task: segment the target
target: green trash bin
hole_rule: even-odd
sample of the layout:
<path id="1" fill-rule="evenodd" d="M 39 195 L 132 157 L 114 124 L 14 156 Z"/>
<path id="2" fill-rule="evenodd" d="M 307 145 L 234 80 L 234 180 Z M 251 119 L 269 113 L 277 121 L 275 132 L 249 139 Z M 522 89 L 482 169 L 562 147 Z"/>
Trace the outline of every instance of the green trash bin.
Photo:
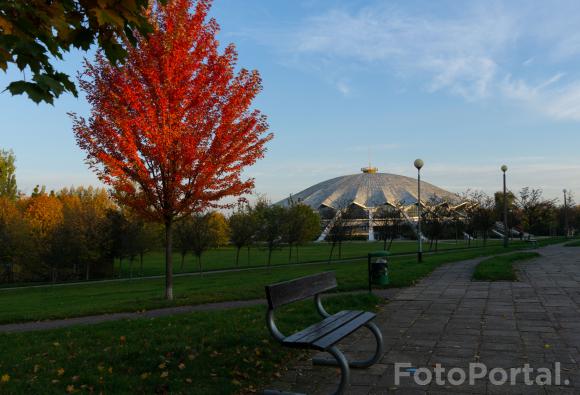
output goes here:
<path id="1" fill-rule="evenodd" d="M 388 263 L 387 259 L 389 255 L 389 251 L 376 251 L 368 254 L 368 272 L 369 292 L 373 291 L 372 290 L 372 284 L 383 285 L 387 285 L 390 283 Z"/>

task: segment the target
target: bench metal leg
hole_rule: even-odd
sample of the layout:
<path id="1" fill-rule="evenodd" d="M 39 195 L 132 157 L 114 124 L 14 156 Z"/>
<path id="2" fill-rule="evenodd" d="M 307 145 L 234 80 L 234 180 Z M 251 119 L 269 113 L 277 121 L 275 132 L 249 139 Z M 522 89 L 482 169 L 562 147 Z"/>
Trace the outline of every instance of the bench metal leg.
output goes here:
<path id="1" fill-rule="evenodd" d="M 353 368 L 366 368 L 371 366 L 379 361 L 382 356 L 384 352 L 383 338 L 380 329 L 373 323 L 371 322 L 364 325 L 373 333 L 376 341 L 376 347 L 374 355 L 370 358 L 366 360 L 360 361 L 349 361 L 348 365 Z M 326 358 L 313 358 L 313 364 L 318 365 L 332 366 L 336 366 L 339 364 L 334 360 Z"/>
<path id="2" fill-rule="evenodd" d="M 322 363 L 321 365 L 335 366 L 339 366 L 341 371 L 341 379 L 338 387 L 336 391 L 332 395 L 343 395 L 345 392 L 350 382 L 350 371 L 348 362 L 346 358 L 342 352 L 335 346 L 333 346 L 327 350 L 335 359 L 332 364 Z M 265 395 L 301 395 L 303 394 L 298 394 L 273 390 L 266 390 L 262 393 Z M 313 359 L 313 364 L 317 364 Z"/>
<path id="3" fill-rule="evenodd" d="M 335 359 L 334 366 L 339 366 L 341 371 L 341 379 L 338 387 L 334 395 L 340 395 L 344 394 L 350 382 L 350 371 L 348 362 L 344 354 L 335 346 L 333 346 L 327 350 Z M 313 364 L 318 364 L 314 361 L 313 359 Z M 326 365 L 325 363 L 321 365 Z"/>

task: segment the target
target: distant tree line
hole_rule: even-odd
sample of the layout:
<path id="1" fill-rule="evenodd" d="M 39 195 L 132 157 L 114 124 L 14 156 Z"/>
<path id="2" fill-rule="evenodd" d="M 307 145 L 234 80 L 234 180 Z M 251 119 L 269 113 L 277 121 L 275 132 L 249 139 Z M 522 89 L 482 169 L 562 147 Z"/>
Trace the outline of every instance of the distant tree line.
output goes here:
<path id="1" fill-rule="evenodd" d="M 88 187 L 66 188 L 56 192 L 37 185 L 29 196 L 17 192 L 14 153 L 0 150 L 0 281 L 50 281 L 87 280 L 125 274 L 130 276 L 143 274 L 144 257 L 149 251 L 161 249 L 164 236 L 162 225 L 145 221 L 129 208 L 118 206 L 105 189 Z M 215 211 L 191 214 L 178 220 L 173 230 L 176 247 L 181 256 L 182 271 L 189 255 L 195 258 L 198 269 L 202 270 L 203 254 L 209 249 L 232 245 L 237 249 L 236 264 L 240 264 L 240 252 L 245 248 L 256 247 L 268 250 L 268 265 L 271 261 L 272 252 L 286 244 L 289 248 L 289 261 L 299 260 L 299 247 L 315 238 L 320 230 L 320 220 L 317 214 L 307 206 L 294 202 L 286 207 L 271 204 L 261 197 L 254 205 L 243 203 L 227 218 L 222 213 Z"/>

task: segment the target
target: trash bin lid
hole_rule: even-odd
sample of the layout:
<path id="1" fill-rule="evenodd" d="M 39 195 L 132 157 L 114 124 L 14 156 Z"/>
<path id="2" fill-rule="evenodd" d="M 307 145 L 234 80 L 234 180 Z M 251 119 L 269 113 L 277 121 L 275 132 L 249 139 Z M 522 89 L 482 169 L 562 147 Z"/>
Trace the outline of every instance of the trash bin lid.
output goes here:
<path id="1" fill-rule="evenodd" d="M 371 258 L 386 257 L 390 255 L 391 254 L 387 251 L 374 251 L 376 252 L 372 252 L 368 253 L 368 257 Z"/>

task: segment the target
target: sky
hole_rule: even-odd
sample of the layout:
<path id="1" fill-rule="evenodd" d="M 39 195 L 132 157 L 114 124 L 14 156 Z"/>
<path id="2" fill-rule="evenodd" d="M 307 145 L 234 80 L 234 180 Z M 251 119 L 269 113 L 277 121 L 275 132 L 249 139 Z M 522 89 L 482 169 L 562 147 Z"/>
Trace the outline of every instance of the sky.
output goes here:
<path id="1" fill-rule="evenodd" d="M 266 115 L 275 138 L 269 143 L 266 157 L 244 173 L 255 180 L 256 192 L 276 201 L 329 178 L 358 172 L 370 162 L 384 172 L 416 177 L 413 160 L 423 158 L 422 179 L 450 191 L 481 190 L 490 193 L 501 189 L 501 164 L 508 165 L 508 187 L 514 191 L 526 186 L 543 189 L 545 197 L 560 198 L 564 187 L 580 194 L 580 10 L 579 1 L 417 1 L 307 0 L 285 1 L 249 0 L 215 0 L 211 14 L 221 26 L 220 43 L 235 43 L 239 53 L 239 66 L 260 71 L 264 88 L 254 105 Z M 77 185 L 101 185 L 84 162 L 84 154 L 74 142 L 69 111 L 87 117 L 91 111 L 83 96 L 62 95 L 53 105 L 35 104 L 25 97 L 0 93 L 0 149 L 12 149 L 17 157 L 17 179 L 20 190 L 29 194 L 36 184 L 46 185 L 48 190 Z M 72 75 L 81 70 L 83 57 L 92 59 L 94 52 L 68 54 L 58 67 Z M 0 74 L 0 87 L 23 75 L 13 69 Z"/>

